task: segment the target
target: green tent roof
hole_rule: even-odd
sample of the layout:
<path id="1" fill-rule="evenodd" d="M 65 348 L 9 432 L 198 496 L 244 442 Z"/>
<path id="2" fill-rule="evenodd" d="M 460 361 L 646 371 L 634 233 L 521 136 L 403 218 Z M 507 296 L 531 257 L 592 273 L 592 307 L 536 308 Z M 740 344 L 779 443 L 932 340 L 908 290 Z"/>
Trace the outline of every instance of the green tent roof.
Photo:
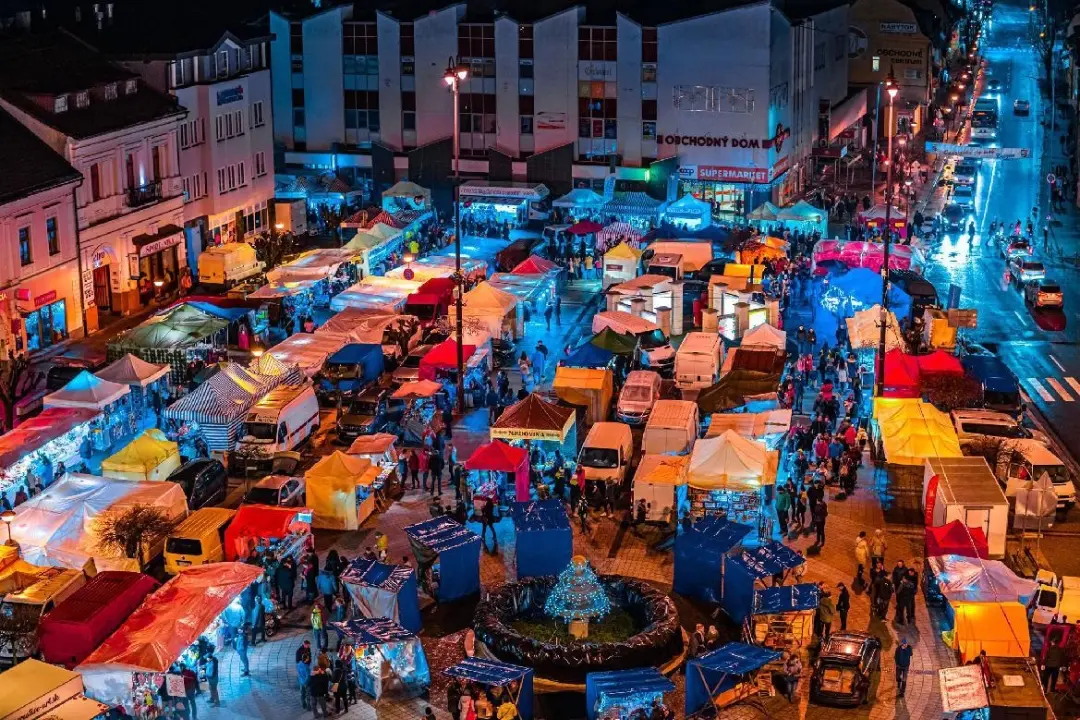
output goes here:
<path id="1" fill-rule="evenodd" d="M 193 345 L 211 336 L 229 325 L 228 320 L 210 314 L 185 303 L 163 313 L 155 315 L 121 336 L 114 345 L 125 348 L 147 348 L 170 349 Z"/>
<path id="2" fill-rule="evenodd" d="M 630 335 L 624 335 L 617 332 L 606 326 L 590 340 L 591 344 L 597 347 L 608 351 L 618 355 L 630 355 L 635 351 L 637 344 L 637 339 Z"/>

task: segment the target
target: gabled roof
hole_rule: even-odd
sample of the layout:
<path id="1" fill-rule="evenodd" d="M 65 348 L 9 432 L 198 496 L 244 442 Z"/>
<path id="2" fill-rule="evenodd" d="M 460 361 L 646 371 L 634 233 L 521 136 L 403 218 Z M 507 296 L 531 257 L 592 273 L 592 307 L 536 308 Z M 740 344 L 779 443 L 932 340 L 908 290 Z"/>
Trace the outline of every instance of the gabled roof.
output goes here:
<path id="1" fill-rule="evenodd" d="M 0 108 L 0 169 L 0 205 L 30 196 L 61 185 L 78 181 L 82 177 L 65 159 L 5 111 Z"/>

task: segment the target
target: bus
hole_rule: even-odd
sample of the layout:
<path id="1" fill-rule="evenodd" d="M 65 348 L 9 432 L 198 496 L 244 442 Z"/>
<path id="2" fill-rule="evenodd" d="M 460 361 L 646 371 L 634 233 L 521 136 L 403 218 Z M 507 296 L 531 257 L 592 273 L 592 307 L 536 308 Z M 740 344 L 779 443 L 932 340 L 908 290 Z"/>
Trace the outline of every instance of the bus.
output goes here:
<path id="1" fill-rule="evenodd" d="M 998 98 L 982 98 L 977 101 L 972 112 L 971 125 L 971 140 L 996 140 L 999 114 Z"/>

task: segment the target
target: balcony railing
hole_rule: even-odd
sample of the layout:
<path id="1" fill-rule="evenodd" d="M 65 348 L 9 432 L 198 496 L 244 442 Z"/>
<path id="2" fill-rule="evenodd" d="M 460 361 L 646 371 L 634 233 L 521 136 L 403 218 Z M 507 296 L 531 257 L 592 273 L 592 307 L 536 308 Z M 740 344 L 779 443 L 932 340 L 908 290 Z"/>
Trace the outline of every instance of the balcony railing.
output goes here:
<path id="1" fill-rule="evenodd" d="M 128 189 L 126 199 L 126 204 L 130 207 L 138 207 L 160 201 L 162 198 L 162 187 L 160 182 L 151 182 L 138 187 Z"/>

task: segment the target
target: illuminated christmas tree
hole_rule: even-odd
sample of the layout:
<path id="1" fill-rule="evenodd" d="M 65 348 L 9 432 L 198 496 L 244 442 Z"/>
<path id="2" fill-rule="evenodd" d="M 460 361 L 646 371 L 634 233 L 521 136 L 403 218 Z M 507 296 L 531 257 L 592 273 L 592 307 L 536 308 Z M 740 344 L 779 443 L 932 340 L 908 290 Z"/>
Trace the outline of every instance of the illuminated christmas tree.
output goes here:
<path id="1" fill-rule="evenodd" d="M 577 638 L 587 637 L 589 622 L 607 615 L 611 610 L 611 604 L 604 588 L 596 574 L 583 556 L 578 555 L 573 557 L 569 566 L 560 573 L 557 583 L 548 596 L 545 605 L 545 613 L 551 616 L 561 618 L 570 624 L 570 634 Z"/>

